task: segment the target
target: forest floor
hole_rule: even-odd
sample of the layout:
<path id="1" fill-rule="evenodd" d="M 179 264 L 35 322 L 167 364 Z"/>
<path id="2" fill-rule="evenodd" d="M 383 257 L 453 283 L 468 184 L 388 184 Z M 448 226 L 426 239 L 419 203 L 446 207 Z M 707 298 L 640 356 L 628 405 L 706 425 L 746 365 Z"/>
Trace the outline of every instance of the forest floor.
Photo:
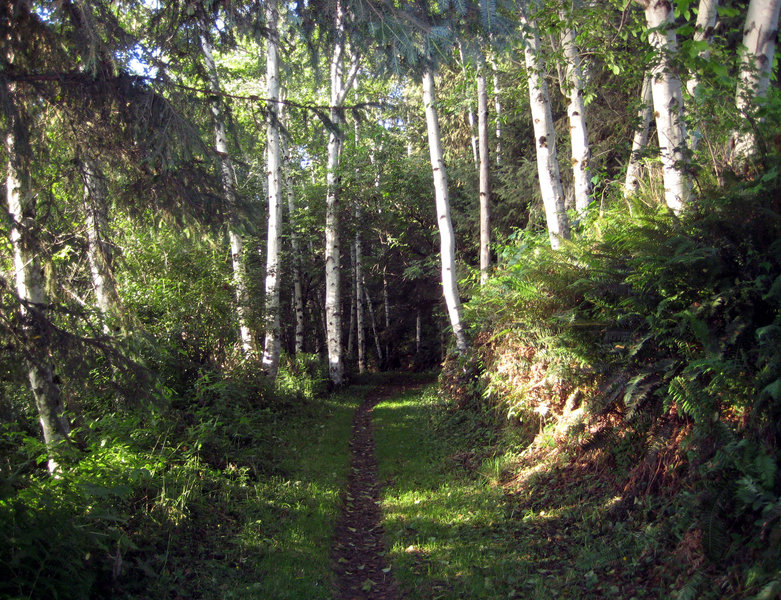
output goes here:
<path id="1" fill-rule="evenodd" d="M 398 382 L 372 390 L 355 416 L 352 471 L 345 498 L 344 518 L 337 528 L 335 552 L 338 600 L 377 599 L 436 600 L 518 598 L 538 599 L 659 598 L 724 598 L 717 589 L 705 589 L 704 581 L 719 574 L 704 572 L 701 546 L 679 533 L 672 498 L 649 494 L 623 499 L 624 470 L 580 461 L 558 450 L 542 428 L 531 446 L 529 438 L 512 438 L 512 428 L 498 429 L 488 413 L 450 408 L 438 397 L 437 386 L 404 387 Z"/>

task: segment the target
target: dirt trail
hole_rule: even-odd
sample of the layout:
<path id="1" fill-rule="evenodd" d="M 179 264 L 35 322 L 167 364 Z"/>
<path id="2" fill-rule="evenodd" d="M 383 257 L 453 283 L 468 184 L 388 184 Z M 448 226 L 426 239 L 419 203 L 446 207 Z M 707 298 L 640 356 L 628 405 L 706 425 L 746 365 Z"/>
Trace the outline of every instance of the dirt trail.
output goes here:
<path id="1" fill-rule="evenodd" d="M 340 520 L 336 528 L 333 556 L 334 571 L 336 580 L 336 596 L 338 600 L 398 600 L 400 596 L 389 565 L 386 560 L 386 552 L 381 525 L 380 488 L 377 479 L 377 465 L 371 418 L 371 411 L 378 402 L 402 392 L 406 385 L 383 386 L 371 391 L 356 412 L 353 424 L 353 435 L 351 443 L 351 466 Z"/>

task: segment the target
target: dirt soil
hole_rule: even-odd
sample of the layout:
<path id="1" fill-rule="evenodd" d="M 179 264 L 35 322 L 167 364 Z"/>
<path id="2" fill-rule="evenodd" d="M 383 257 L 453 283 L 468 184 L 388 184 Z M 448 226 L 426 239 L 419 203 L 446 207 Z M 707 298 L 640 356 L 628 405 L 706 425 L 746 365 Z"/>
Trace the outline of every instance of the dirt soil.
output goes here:
<path id="1" fill-rule="evenodd" d="M 399 600 L 401 596 L 387 560 L 381 524 L 380 489 L 377 479 L 377 465 L 371 418 L 372 408 L 381 401 L 398 394 L 411 387 L 400 382 L 395 385 L 386 385 L 372 390 L 357 410 L 354 418 L 351 445 L 351 468 L 343 501 L 342 515 L 336 528 L 333 552 L 333 568 L 335 576 L 335 595 L 338 600 Z"/>

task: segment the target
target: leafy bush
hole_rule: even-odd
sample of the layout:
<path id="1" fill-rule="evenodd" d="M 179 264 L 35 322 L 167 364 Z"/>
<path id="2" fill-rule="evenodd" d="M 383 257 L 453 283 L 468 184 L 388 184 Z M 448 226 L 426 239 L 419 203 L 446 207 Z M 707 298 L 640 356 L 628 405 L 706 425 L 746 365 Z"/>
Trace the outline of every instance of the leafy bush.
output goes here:
<path id="1" fill-rule="evenodd" d="M 523 233 L 499 250 L 503 260 L 496 276 L 476 294 L 468 307 L 471 320 L 484 330 L 476 336 L 487 368 L 483 377 L 487 397 L 502 401 L 507 414 L 524 421 L 545 423 L 545 414 L 558 414 L 574 436 L 567 443 L 583 451 L 604 448 L 626 475 L 625 494 L 669 493 L 686 488 L 689 505 L 680 499 L 676 540 L 701 540 L 712 563 L 731 570 L 743 561 L 743 583 L 756 593 L 776 580 L 780 545 L 766 543 L 781 535 L 779 457 L 781 450 L 781 220 L 776 200 L 781 194 L 781 176 L 776 168 L 722 196 L 700 199 L 678 219 L 665 209 L 646 209 L 630 219 L 623 209 L 605 212 L 590 224 L 582 238 L 553 253 L 537 235 Z M 567 421 L 577 411 L 581 419 Z"/>

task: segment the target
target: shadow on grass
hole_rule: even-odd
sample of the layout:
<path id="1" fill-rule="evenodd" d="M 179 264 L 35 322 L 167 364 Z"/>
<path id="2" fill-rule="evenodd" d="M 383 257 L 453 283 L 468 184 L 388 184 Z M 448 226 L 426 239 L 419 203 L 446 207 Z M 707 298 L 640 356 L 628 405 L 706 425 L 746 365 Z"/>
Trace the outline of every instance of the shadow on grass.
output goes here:
<path id="1" fill-rule="evenodd" d="M 431 387 L 422 392 L 405 394 L 379 404 L 374 412 L 377 454 L 380 466 L 385 532 L 396 576 L 408 600 L 472 598 L 591 599 L 608 597 L 668 598 L 671 579 L 653 572 L 655 542 L 666 533 L 644 529 L 642 519 L 614 522 L 617 493 L 613 480 L 566 464 L 553 464 L 517 487 L 499 485 L 493 465 L 506 463 L 500 455 L 481 462 L 479 457 L 490 454 L 490 448 L 475 446 L 475 437 L 465 428 L 443 427 L 435 388 Z"/>

